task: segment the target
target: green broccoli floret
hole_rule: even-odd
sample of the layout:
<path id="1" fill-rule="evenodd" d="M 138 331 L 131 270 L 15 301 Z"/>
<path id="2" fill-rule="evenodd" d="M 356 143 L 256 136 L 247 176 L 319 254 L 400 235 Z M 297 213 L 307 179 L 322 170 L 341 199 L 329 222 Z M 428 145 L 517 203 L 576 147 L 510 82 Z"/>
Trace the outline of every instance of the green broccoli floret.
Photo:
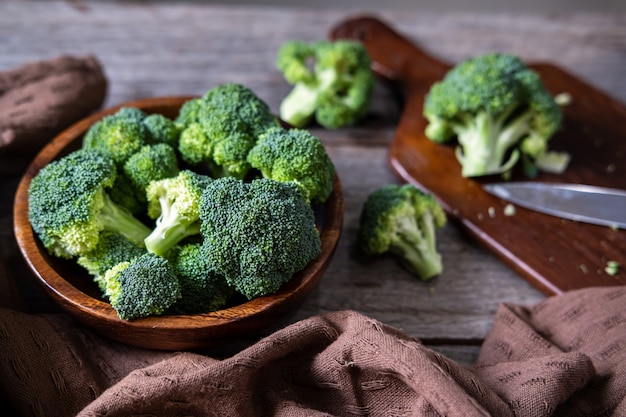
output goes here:
<path id="1" fill-rule="evenodd" d="M 151 252 L 163 256 L 174 246 L 187 237 L 195 235 L 200 233 L 200 203 L 204 189 L 213 181 L 211 177 L 199 174 L 189 170 L 182 170 L 177 176 L 151 182 L 146 189 L 146 193 L 148 201 L 148 216 L 157 220 L 155 228 L 145 240 L 145 246 Z"/>
<path id="2" fill-rule="evenodd" d="M 243 179 L 251 168 L 246 159 L 249 151 L 256 142 L 258 135 L 270 127 L 278 125 L 278 120 L 271 113 L 267 104 L 246 87 L 240 84 L 228 83 L 216 87 L 208 91 L 202 98 L 189 101 L 182 106 L 176 122 L 182 129 L 179 144 L 179 151 L 184 161 L 194 166 L 204 163 L 214 177 L 232 176 Z"/>
<path id="3" fill-rule="evenodd" d="M 234 289 L 228 285 L 224 277 L 214 272 L 211 266 L 202 252 L 200 243 L 190 243 L 182 246 L 177 250 L 172 262 L 180 283 L 181 297 L 171 308 L 167 313 L 178 314 L 201 314 L 221 309 L 227 305 L 234 293 Z"/>
<path id="4" fill-rule="evenodd" d="M 463 177 L 508 173 L 518 161 L 522 152 L 531 164 L 533 159 L 547 151 L 547 142 L 561 125 L 562 115 L 560 107 L 545 88 L 539 75 L 524 64 L 518 57 L 499 53 L 490 53 L 469 59 L 452 68 L 441 81 L 434 83 L 425 98 L 424 115 L 428 121 L 425 133 L 428 138 L 437 142 L 445 142 L 456 136 L 458 142 L 457 157 L 461 164 Z"/>
<path id="5" fill-rule="evenodd" d="M 293 128 L 288 130 L 280 127 L 274 127 L 260 135 L 259 139 L 248 155 L 248 161 L 251 166 L 259 170 L 264 177 L 284 182 L 294 181 L 300 186 L 309 201 L 322 203 L 326 201 L 331 194 L 335 172 L 334 166 L 319 138 L 315 136 L 306 130 Z"/>
<path id="6" fill-rule="evenodd" d="M 82 147 L 86 149 L 96 150 L 106 155 L 108 155 L 121 167 L 129 157 L 140 150 L 142 146 L 150 143 L 151 139 L 150 131 L 143 121 L 147 115 L 142 110 L 131 107 L 123 107 L 115 113 L 104 117 L 104 118 L 92 125 L 83 138 L 83 143 Z"/>
<path id="7" fill-rule="evenodd" d="M 294 183 L 286 183 L 264 178 L 254 179 L 250 182 L 244 182 L 233 177 L 223 177 L 215 180 L 207 186 L 202 196 L 200 209 L 201 229 L 203 240 L 202 251 L 208 262 L 217 273 L 224 276 L 228 284 L 249 299 L 275 292 L 297 272 L 301 270 L 321 252 L 321 239 L 315 225 L 314 213 L 298 186 Z"/>
<path id="8" fill-rule="evenodd" d="M 124 320 L 128 320 L 155 315 L 161 315 L 171 307 L 181 296 L 179 283 L 173 267 L 168 260 L 151 253 L 147 252 L 134 260 L 121 262 L 104 273 L 103 280 L 105 284 L 105 295 L 120 318 Z"/>
<path id="9" fill-rule="evenodd" d="M 114 184 L 108 191 L 108 193 L 112 201 L 118 205 L 128 210 L 130 213 L 139 218 L 143 218 L 145 216 L 147 208 L 147 202 L 145 192 L 139 192 L 128 177 L 124 173 L 119 171 Z"/>
<path id="10" fill-rule="evenodd" d="M 371 60 L 364 46 L 359 42 L 347 40 L 321 41 L 309 43 L 301 41 L 289 41 L 283 44 L 279 50 L 276 65 L 288 82 L 295 87 L 281 102 L 279 112 L 282 119 L 295 127 L 304 127 L 315 119 L 319 125 L 333 129 L 353 124 L 366 115 L 375 84 L 375 77 L 371 68 Z"/>
<path id="11" fill-rule="evenodd" d="M 161 114 L 155 113 L 145 117 L 143 123 L 147 128 L 150 134 L 151 143 L 165 143 L 177 149 L 181 129 L 179 125 L 175 123 L 175 121 Z"/>
<path id="12" fill-rule="evenodd" d="M 366 256 L 372 256 L 387 253 L 395 254 L 400 256 L 404 267 L 422 279 L 427 280 L 441 273 L 443 269 L 441 257 L 436 248 L 436 230 L 446 224 L 446 216 L 443 210 L 432 195 L 423 192 L 410 184 L 400 185 L 390 184 L 376 190 L 369 195 L 363 206 L 360 218 L 360 225 L 357 237 L 358 246 Z"/>
<path id="13" fill-rule="evenodd" d="M 128 178 L 138 194 L 140 199 L 145 201 L 145 191 L 150 182 L 172 177 L 176 176 L 179 171 L 178 159 L 175 148 L 165 143 L 150 145 L 144 145 L 136 152 L 129 157 L 123 166 L 123 173 Z"/>
<path id="14" fill-rule="evenodd" d="M 94 249 L 82 255 L 77 258 L 77 264 L 85 268 L 89 274 L 93 276 L 94 280 L 103 292 L 105 291 L 105 283 L 103 277 L 107 270 L 122 262 L 131 261 L 147 252 L 145 247 L 134 244 L 127 239 L 122 235 L 118 233 L 104 231 L 100 235 L 98 242 Z"/>
<path id="15" fill-rule="evenodd" d="M 117 174 L 115 163 L 111 158 L 98 152 L 80 149 L 44 166 L 33 179 L 29 187 L 29 219 L 33 229 L 49 252 L 56 256 L 68 258 L 92 251 L 96 246 L 101 232 L 105 230 L 120 233 L 133 243 L 141 244 L 151 230 L 129 212 L 112 201 L 106 190 L 114 184 Z"/>

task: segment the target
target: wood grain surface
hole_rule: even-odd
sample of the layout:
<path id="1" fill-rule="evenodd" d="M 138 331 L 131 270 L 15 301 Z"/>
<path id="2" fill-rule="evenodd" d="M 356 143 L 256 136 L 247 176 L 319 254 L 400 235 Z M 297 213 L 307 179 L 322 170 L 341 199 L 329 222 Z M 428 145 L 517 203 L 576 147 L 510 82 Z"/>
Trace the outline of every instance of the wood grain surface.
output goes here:
<path id="1" fill-rule="evenodd" d="M 0 71 L 62 53 L 95 54 L 103 65 L 110 87 L 105 107 L 147 97 L 174 95 L 197 95 L 222 82 L 237 81 L 249 86 L 275 110 L 290 88 L 273 64 L 280 44 L 289 39 L 313 40 L 327 37 L 331 28 L 355 14 L 343 11 L 281 7 L 270 8 L 205 6 L 200 2 L 92 2 L 80 3 L 55 0 L 46 2 L 5 0 L 0 7 Z M 285 318 L 280 325 L 338 309 L 353 309 L 396 327 L 463 363 L 471 363 L 491 325 L 499 303 L 532 304 L 546 297 L 461 227 L 452 222 L 438 233 L 438 245 L 444 261 L 444 273 L 432 281 L 423 283 L 401 269 L 394 259 L 385 257 L 374 261 L 363 260 L 353 251 L 360 209 L 367 195 L 378 187 L 398 180 L 387 161 L 403 107 L 395 90 L 382 83 L 377 87 L 369 116 L 357 126 L 334 131 L 314 127 L 310 129 L 321 138 L 338 170 L 344 192 L 345 214 L 342 235 L 334 257 L 318 286 L 310 293 L 301 307 Z M 622 80 L 626 63 L 626 16 L 610 14 L 506 14 L 424 13 L 417 9 L 413 12 L 380 11 L 376 14 L 441 62 L 455 62 L 473 55 L 495 50 L 514 53 L 531 62 L 550 61 L 622 102 L 626 102 L 626 83 Z M 0 283 L 11 290 L 0 293 L 2 306 L 14 306 L 33 313 L 56 313 L 60 312 L 26 266 L 18 250 L 12 230 L 13 197 L 24 165 L 16 174 L 3 176 L 0 181 L 0 251 L 6 270 Z"/>

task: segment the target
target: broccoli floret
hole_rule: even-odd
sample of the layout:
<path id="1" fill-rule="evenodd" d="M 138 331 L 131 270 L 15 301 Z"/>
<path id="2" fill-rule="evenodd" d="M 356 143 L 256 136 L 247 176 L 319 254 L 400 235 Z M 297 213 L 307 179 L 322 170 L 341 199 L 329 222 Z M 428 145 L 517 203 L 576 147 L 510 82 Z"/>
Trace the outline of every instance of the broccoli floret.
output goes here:
<path id="1" fill-rule="evenodd" d="M 289 41 L 283 44 L 279 50 L 276 65 L 283 74 L 287 82 L 294 86 L 290 93 L 281 102 L 279 112 L 282 119 L 295 127 L 304 127 L 315 119 L 319 125 L 332 129 L 354 124 L 367 113 L 375 82 L 375 77 L 371 68 L 371 61 L 366 49 L 361 43 L 349 40 L 338 40 L 336 41 L 320 41 L 309 43 L 301 41 Z M 313 68 L 309 68 L 312 61 Z"/>
<path id="2" fill-rule="evenodd" d="M 560 127 L 562 119 L 561 108 L 545 88 L 539 75 L 524 64 L 518 57 L 499 53 L 490 53 L 466 60 L 451 69 L 442 80 L 433 84 L 425 99 L 424 115 L 428 121 L 425 133 L 428 138 L 437 142 L 444 142 L 456 137 L 458 142 L 457 157 L 461 164 L 463 177 L 508 173 L 518 161 L 522 153 L 532 167 L 532 161 L 547 150 L 547 142 Z"/>
<path id="3" fill-rule="evenodd" d="M 357 237 L 358 246 L 366 256 L 372 256 L 387 253 L 399 255 L 405 268 L 422 279 L 427 280 L 441 273 L 443 269 L 441 257 L 436 248 L 436 230 L 446 224 L 446 216 L 443 210 L 432 195 L 423 192 L 410 184 L 401 185 L 389 184 L 376 190 L 369 195 L 363 206 L 360 218 L 360 225 Z"/>
<path id="4" fill-rule="evenodd" d="M 199 174 L 189 170 L 182 170 L 177 176 L 151 182 L 146 189 L 146 193 L 148 201 L 148 216 L 157 220 L 155 228 L 145 240 L 145 245 L 148 250 L 164 257 L 171 248 L 187 237 L 195 235 L 200 233 L 200 203 L 204 189 L 213 181 L 211 177 Z"/>
<path id="5" fill-rule="evenodd" d="M 175 148 L 177 147 L 181 129 L 174 121 L 161 114 L 155 113 L 147 116 L 143 121 L 143 123 L 147 128 L 150 134 L 151 143 L 165 143 Z"/>
<path id="6" fill-rule="evenodd" d="M 182 128 L 179 144 L 179 151 L 183 160 L 193 166 L 204 163 L 214 177 L 233 176 L 240 179 L 245 177 L 251 167 L 245 158 L 261 133 L 270 127 L 278 125 L 278 120 L 271 113 L 267 104 L 246 87 L 240 84 L 228 83 L 216 87 L 208 91 L 202 98 L 189 101 L 182 106 L 176 121 Z"/>
<path id="7" fill-rule="evenodd" d="M 171 307 L 181 296 L 179 283 L 173 267 L 168 260 L 151 253 L 147 252 L 134 260 L 121 262 L 104 273 L 103 280 L 106 288 L 104 294 L 121 319 L 127 320 L 154 315 L 161 315 Z"/>
<path id="8" fill-rule="evenodd" d="M 91 126 L 83 138 L 82 148 L 96 150 L 110 157 L 121 167 L 129 157 L 140 150 L 142 146 L 150 143 L 151 137 L 149 129 L 143 122 L 147 115 L 142 110 L 131 107 L 123 107 L 115 113 L 105 117 Z"/>
<path id="9" fill-rule="evenodd" d="M 107 191 L 112 201 L 118 205 L 128 210 L 130 213 L 139 218 L 143 218 L 145 216 L 147 208 L 147 202 L 145 194 L 145 191 L 139 192 L 133 184 L 128 176 L 118 170 L 118 173 L 114 185 Z"/>
<path id="10" fill-rule="evenodd" d="M 181 246 L 174 257 L 172 263 L 179 280 L 181 291 L 181 298 L 170 308 L 169 313 L 176 314 L 197 314 L 211 312 L 225 307 L 230 300 L 234 293 L 234 289 L 228 285 L 224 277 L 214 272 L 202 251 L 200 243 L 192 243 Z"/>
<path id="11" fill-rule="evenodd" d="M 96 247 L 101 232 L 105 230 L 120 233 L 133 243 L 141 244 L 151 230 L 129 212 L 112 201 L 106 190 L 114 184 L 117 174 L 115 163 L 111 158 L 98 152 L 80 149 L 46 165 L 33 179 L 29 188 L 29 219 L 33 229 L 49 252 L 56 256 L 68 258 L 87 253 Z"/>
<path id="12" fill-rule="evenodd" d="M 107 270 L 122 262 L 131 261 L 147 252 L 145 247 L 141 247 L 134 244 L 119 233 L 109 232 L 106 231 L 101 233 L 99 240 L 95 248 L 89 252 L 82 255 L 77 258 L 77 264 L 85 268 L 89 274 L 93 276 L 94 280 L 103 292 L 105 291 L 105 284 L 103 278 Z"/>
<path id="13" fill-rule="evenodd" d="M 201 231 L 203 239 L 202 251 L 208 262 L 217 273 L 224 276 L 228 284 L 249 299 L 275 292 L 297 272 L 301 270 L 320 253 L 321 247 L 320 235 L 316 228 L 314 213 L 298 186 L 294 183 L 286 183 L 264 178 L 254 179 L 250 182 L 245 182 L 232 177 L 223 177 L 215 180 L 209 184 L 203 193 L 200 207 Z"/>
<path id="14" fill-rule="evenodd" d="M 279 127 L 275 127 L 268 130 L 260 136 L 256 144 L 248 154 L 248 161 L 251 166 L 259 170 L 264 177 L 284 182 L 294 181 L 301 187 L 308 200 L 314 202 L 325 202 L 331 194 L 335 171 L 334 166 L 319 138 L 315 136 L 306 130 L 293 128 L 289 130 Z"/>
<path id="15" fill-rule="evenodd" d="M 151 182 L 176 176 L 179 171 L 178 159 L 175 148 L 165 143 L 150 145 L 144 145 L 135 153 L 129 157 L 123 166 L 123 173 L 129 180 L 142 200 L 145 201 L 144 197 L 146 188 Z"/>

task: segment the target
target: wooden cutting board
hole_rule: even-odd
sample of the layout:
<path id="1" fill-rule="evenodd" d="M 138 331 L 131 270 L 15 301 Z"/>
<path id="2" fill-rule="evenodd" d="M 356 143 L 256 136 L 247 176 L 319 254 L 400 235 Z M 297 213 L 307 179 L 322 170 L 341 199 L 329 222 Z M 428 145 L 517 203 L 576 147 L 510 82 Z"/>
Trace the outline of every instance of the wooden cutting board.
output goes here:
<path id="1" fill-rule="evenodd" d="M 449 215 L 450 220 L 458 224 L 505 263 L 547 295 L 557 294 L 570 290 L 593 286 L 626 285 L 626 230 L 616 230 L 606 227 L 569 221 L 517 207 L 514 215 L 504 215 L 506 203 L 482 190 L 483 183 L 502 181 L 502 177 L 463 178 L 452 146 L 437 144 L 428 140 L 423 133 L 427 122 L 422 114 L 424 97 L 433 82 L 441 79 L 452 66 L 429 55 L 385 23 L 373 17 L 358 17 L 340 23 L 330 31 L 330 39 L 358 39 L 365 45 L 372 59 L 375 72 L 400 92 L 403 98 L 403 112 L 389 151 L 389 161 L 392 171 L 403 181 L 411 183 L 435 195 Z M 542 173 L 532 181 L 579 183 L 626 189 L 626 106 L 563 70 L 548 63 L 528 64 L 540 74 L 548 90 L 553 94 L 568 92 L 573 102 L 564 109 L 564 126 L 550 141 L 550 149 L 568 152 L 572 158 L 566 172 L 560 175 Z M 607 274 L 604 269 L 608 261 L 618 261 L 622 266 L 616 275 Z M 511 180 L 529 180 L 521 174 L 514 173 Z M 455 260 L 445 259 L 444 264 Z"/>

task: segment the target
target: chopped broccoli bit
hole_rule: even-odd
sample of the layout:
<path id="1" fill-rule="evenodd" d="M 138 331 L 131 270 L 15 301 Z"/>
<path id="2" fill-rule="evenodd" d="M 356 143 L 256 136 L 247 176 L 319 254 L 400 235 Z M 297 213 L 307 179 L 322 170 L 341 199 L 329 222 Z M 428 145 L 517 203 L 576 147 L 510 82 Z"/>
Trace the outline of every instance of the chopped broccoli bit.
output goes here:
<path id="1" fill-rule="evenodd" d="M 123 173 L 127 176 L 131 183 L 139 194 L 144 195 L 150 182 L 175 176 L 179 173 L 179 168 L 176 150 L 168 144 L 162 143 L 152 145 L 145 145 L 127 159 L 123 166 Z"/>
<path id="2" fill-rule="evenodd" d="M 202 196 L 200 213 L 204 255 L 217 273 L 224 276 L 229 285 L 249 299 L 275 292 L 321 252 L 321 238 L 315 226 L 314 212 L 296 183 L 285 183 L 265 178 L 255 179 L 248 183 L 232 177 L 218 178 L 208 185 Z"/>
<path id="3" fill-rule="evenodd" d="M 143 122 L 150 134 L 151 143 L 165 143 L 175 148 L 177 147 L 180 134 L 180 126 L 170 119 L 161 114 L 155 113 L 147 116 L 143 121 Z"/>
<path id="4" fill-rule="evenodd" d="M 547 151 L 547 142 L 561 126 L 562 114 L 560 107 L 544 86 L 539 75 L 524 64 L 518 57 L 499 53 L 490 53 L 466 60 L 451 69 L 442 80 L 433 84 L 425 98 L 424 115 L 428 121 L 425 133 L 428 138 L 436 142 L 446 142 L 456 137 L 458 142 L 457 157 L 461 164 L 463 177 L 471 177 L 509 173 L 520 159 L 524 159 L 524 169 L 528 175 L 535 175 L 534 160 Z"/>
<path id="5" fill-rule="evenodd" d="M 248 160 L 251 166 L 259 170 L 264 177 L 284 182 L 294 181 L 301 187 L 307 199 L 313 202 L 325 202 L 331 194 L 335 172 L 334 166 L 319 138 L 304 129 L 284 129 L 280 127 L 275 127 L 267 130 L 259 139 L 248 155 Z"/>
<path id="6" fill-rule="evenodd" d="M 372 256 L 388 253 L 399 255 L 405 268 L 422 279 L 427 280 L 441 273 L 443 269 L 441 257 L 436 248 L 436 230 L 446 225 L 446 216 L 443 210 L 432 195 L 423 192 L 410 184 L 400 185 L 390 184 L 376 190 L 369 195 L 362 209 L 357 240 L 358 246 L 366 256 Z"/>
<path id="7" fill-rule="evenodd" d="M 361 43 L 349 40 L 339 40 L 335 41 L 318 41 L 310 43 L 299 41 L 289 41 L 284 43 L 279 50 L 276 65 L 288 82 L 294 86 L 290 93 L 281 102 L 279 113 L 283 120 L 296 127 L 303 127 L 315 120 L 322 126 L 332 129 L 354 124 L 367 113 L 375 82 L 370 59 L 366 49 Z M 313 68 L 308 67 L 312 60 Z"/>

